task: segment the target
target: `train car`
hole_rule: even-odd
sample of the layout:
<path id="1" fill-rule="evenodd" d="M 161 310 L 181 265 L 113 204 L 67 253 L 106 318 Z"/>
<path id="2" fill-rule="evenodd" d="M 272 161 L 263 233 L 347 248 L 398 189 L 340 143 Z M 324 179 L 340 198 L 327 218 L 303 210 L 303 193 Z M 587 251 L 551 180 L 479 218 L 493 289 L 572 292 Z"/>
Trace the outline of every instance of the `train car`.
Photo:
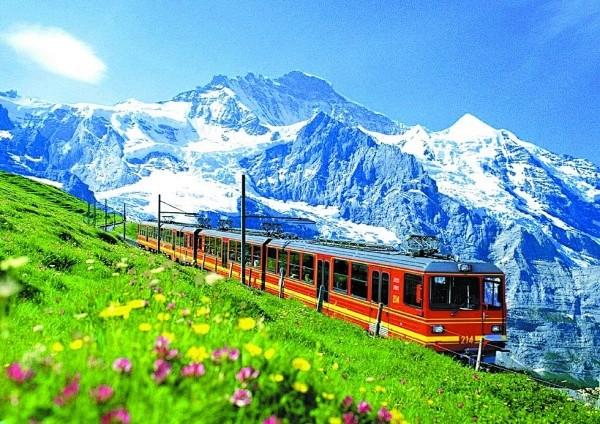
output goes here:
<path id="1" fill-rule="evenodd" d="M 396 250 L 376 250 L 378 246 L 355 244 L 343 246 L 339 243 L 282 239 L 261 235 L 247 235 L 245 250 L 245 283 L 284 298 L 294 298 L 329 315 L 361 326 L 370 332 L 383 336 L 399 337 L 437 350 L 472 357 L 482 348 L 482 360 L 492 362 L 496 351 L 504 349 L 506 337 L 505 277 L 501 270 L 491 263 L 472 261 L 457 261 L 440 255 L 418 252 L 418 256 L 408 256 Z M 175 260 L 181 260 L 184 253 L 196 266 L 241 280 L 241 236 L 239 232 L 165 226 L 161 230 L 161 240 L 165 233 L 172 237 L 180 232 L 186 248 L 178 251 L 171 243 L 163 243 L 160 251 Z M 156 223 L 141 223 L 138 238 L 139 245 L 155 251 L 158 244 Z"/>

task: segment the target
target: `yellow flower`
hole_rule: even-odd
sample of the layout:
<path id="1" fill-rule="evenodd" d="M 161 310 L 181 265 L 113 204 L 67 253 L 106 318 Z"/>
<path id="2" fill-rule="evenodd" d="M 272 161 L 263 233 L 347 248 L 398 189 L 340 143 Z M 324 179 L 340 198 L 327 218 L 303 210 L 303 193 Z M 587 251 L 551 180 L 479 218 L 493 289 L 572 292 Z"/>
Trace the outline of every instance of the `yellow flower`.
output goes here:
<path id="1" fill-rule="evenodd" d="M 201 307 L 196 311 L 195 316 L 197 317 L 209 314 L 210 312 L 210 308 L 204 306 L 202 307 Z"/>
<path id="2" fill-rule="evenodd" d="M 296 381 L 296 382 L 293 383 L 293 386 L 292 386 L 295 391 L 302 393 L 306 393 L 308 390 L 308 386 L 304 383 Z"/>
<path id="3" fill-rule="evenodd" d="M 201 302 L 206 305 L 209 304 L 210 304 L 211 301 L 209 297 L 205 296 L 204 295 L 201 299 Z"/>
<path id="4" fill-rule="evenodd" d="M 334 398 L 334 394 L 330 393 L 323 392 L 322 395 L 323 398 L 327 400 L 333 400 Z"/>
<path id="5" fill-rule="evenodd" d="M 306 371 L 310 370 L 311 366 L 309 362 L 306 360 L 302 358 L 296 358 L 292 361 L 292 365 L 294 369 L 301 371 Z"/>
<path id="6" fill-rule="evenodd" d="M 250 353 L 250 356 L 256 356 L 261 354 L 262 352 L 262 348 L 256 345 L 251 343 L 248 343 L 243 346 L 247 349 L 246 350 Z"/>
<path id="7" fill-rule="evenodd" d="M 392 418 L 390 422 L 393 424 L 400 424 L 405 422 L 404 419 L 404 417 L 402 413 L 395 409 L 393 409 L 389 412 L 392 416 Z"/>
<path id="8" fill-rule="evenodd" d="M 342 424 L 342 422 L 341 418 L 337 417 L 330 417 L 328 421 L 328 424 Z"/>
<path id="9" fill-rule="evenodd" d="M 241 318 L 238 320 L 238 324 L 237 328 L 244 331 L 250 330 L 254 328 L 256 324 L 256 322 L 253 318 L 249 317 L 245 318 Z"/>
<path id="10" fill-rule="evenodd" d="M 338 370 L 339 369 L 339 365 L 336 361 L 332 366 L 331 368 L 334 370 Z"/>
<path id="11" fill-rule="evenodd" d="M 73 350 L 77 350 L 82 348 L 83 344 L 83 340 L 79 339 L 76 339 L 69 344 L 69 347 Z"/>
<path id="12" fill-rule="evenodd" d="M 111 305 L 99 313 L 100 317 L 105 318 L 116 317 L 121 316 L 125 319 L 128 319 L 131 308 L 128 306 Z"/>
<path id="13" fill-rule="evenodd" d="M 210 325 L 208 324 L 195 324 L 191 326 L 193 327 L 192 328 L 196 334 L 204 335 L 208 333 L 210 329 Z"/>
<path id="14" fill-rule="evenodd" d="M 173 342 L 176 338 L 175 334 L 173 333 L 168 332 L 164 332 L 160 335 L 163 337 L 164 337 L 170 341 L 168 342 Z"/>
<path id="15" fill-rule="evenodd" d="M 197 347 L 193 346 L 187 351 L 185 356 L 195 362 L 201 362 L 210 357 L 205 347 L 203 346 Z"/>
<path id="16" fill-rule="evenodd" d="M 170 314 L 168 313 L 161 312 L 157 314 L 157 319 L 160 321 L 169 321 L 170 319 Z"/>
<path id="17" fill-rule="evenodd" d="M 376 385 L 375 388 L 375 392 L 380 393 L 384 393 L 388 390 L 386 388 L 379 385 Z"/>
<path id="18" fill-rule="evenodd" d="M 139 323 L 138 329 L 143 332 L 147 332 L 150 331 L 152 327 L 151 326 L 149 323 L 141 323 L 140 325 Z"/>
<path id="19" fill-rule="evenodd" d="M 362 387 L 359 388 L 360 393 L 364 393 L 362 394 L 366 393 L 367 389 L 366 391 L 366 388 Z"/>
<path id="20" fill-rule="evenodd" d="M 435 402 L 431 399 L 428 399 L 427 403 L 430 405 L 433 405 L 434 403 Z"/>
<path id="21" fill-rule="evenodd" d="M 166 302 L 166 298 L 163 294 L 159 293 L 158 293 L 153 296 L 153 297 L 156 302 L 162 303 Z"/>
<path id="22" fill-rule="evenodd" d="M 135 299 L 137 300 L 132 300 L 127 303 L 127 307 L 128 306 L 132 309 L 142 308 L 146 306 L 146 301 L 141 299 Z"/>
<path id="23" fill-rule="evenodd" d="M 51 347 L 52 351 L 58 353 L 58 352 L 62 352 L 64 350 L 64 346 L 59 342 L 55 342 Z"/>
<path id="24" fill-rule="evenodd" d="M 268 348 L 264 353 L 264 355 L 265 359 L 270 360 L 275 354 L 275 349 L 273 348 Z"/>
<path id="25" fill-rule="evenodd" d="M 279 382 L 283 381 L 283 376 L 280 374 L 270 374 L 269 377 L 271 381 L 275 382 Z"/>

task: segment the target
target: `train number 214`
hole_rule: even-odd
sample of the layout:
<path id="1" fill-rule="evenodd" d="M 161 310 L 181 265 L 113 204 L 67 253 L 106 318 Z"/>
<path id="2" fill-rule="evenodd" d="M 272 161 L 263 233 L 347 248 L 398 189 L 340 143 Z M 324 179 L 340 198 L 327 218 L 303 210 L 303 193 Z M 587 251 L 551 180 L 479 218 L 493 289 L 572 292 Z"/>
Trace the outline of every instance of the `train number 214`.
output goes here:
<path id="1" fill-rule="evenodd" d="M 475 341 L 475 336 L 471 336 L 459 336 L 459 343 L 462 344 L 473 344 Z"/>

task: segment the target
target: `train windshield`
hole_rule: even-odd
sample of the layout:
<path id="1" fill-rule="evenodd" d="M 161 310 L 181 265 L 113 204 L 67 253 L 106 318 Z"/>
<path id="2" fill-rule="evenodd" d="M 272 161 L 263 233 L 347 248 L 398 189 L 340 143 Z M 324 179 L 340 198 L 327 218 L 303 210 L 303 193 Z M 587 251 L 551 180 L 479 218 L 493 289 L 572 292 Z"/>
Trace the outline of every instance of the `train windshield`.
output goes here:
<path id="1" fill-rule="evenodd" d="M 483 288 L 484 286 L 484 303 L 490 308 L 498 309 L 502 307 L 501 296 L 501 283 L 502 281 L 500 277 L 484 277 L 483 281 L 484 283 Z"/>
<path id="2" fill-rule="evenodd" d="M 480 308 L 480 283 L 478 277 L 466 277 L 436 276 L 430 278 L 430 309 L 442 309 L 453 310 L 463 309 L 466 310 L 475 310 Z"/>

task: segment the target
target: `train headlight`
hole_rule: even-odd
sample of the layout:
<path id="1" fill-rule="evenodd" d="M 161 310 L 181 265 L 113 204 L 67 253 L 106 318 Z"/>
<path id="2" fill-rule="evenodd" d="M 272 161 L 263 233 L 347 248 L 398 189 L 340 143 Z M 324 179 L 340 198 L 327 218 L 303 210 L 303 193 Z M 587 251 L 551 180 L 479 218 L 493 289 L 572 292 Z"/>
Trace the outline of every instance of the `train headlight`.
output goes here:
<path id="1" fill-rule="evenodd" d="M 444 326 L 440 325 L 433 325 L 432 328 L 432 333 L 436 334 L 440 334 L 444 332 Z"/>
<path id="2" fill-rule="evenodd" d="M 502 331 L 502 326 L 500 325 L 492 325 L 491 328 L 492 333 L 501 333 Z"/>
<path id="3" fill-rule="evenodd" d="M 458 266 L 459 271 L 462 272 L 470 272 L 472 271 L 472 267 L 471 264 L 465 263 L 459 263 Z"/>

